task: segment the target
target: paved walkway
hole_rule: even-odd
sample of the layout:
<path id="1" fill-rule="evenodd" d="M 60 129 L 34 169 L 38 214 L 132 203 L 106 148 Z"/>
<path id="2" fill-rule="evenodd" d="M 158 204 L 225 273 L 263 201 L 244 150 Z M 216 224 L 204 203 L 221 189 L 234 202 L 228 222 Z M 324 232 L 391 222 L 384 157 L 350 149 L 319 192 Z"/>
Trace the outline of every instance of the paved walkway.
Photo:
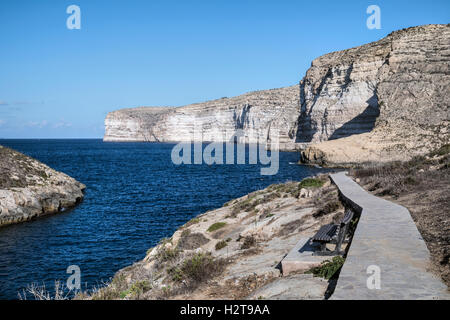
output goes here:
<path id="1" fill-rule="evenodd" d="M 404 207 L 374 196 L 368 193 L 344 173 L 344 171 L 330 176 L 339 189 L 344 200 L 356 210 L 362 214 L 356 230 L 344 265 L 341 271 L 335 291 L 330 299 L 450 299 L 450 294 L 445 284 L 437 277 L 427 271 L 430 254 L 408 210 Z M 380 289 L 369 289 L 367 283 L 373 272 L 368 273 L 367 268 L 371 266 L 380 267 Z"/>

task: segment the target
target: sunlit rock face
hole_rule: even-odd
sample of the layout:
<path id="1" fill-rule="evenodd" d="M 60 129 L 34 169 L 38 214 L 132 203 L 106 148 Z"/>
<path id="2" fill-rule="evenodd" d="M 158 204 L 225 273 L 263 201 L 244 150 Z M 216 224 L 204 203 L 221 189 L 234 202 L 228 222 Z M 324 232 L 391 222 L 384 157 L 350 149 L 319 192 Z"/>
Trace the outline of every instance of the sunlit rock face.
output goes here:
<path id="1" fill-rule="evenodd" d="M 107 115 L 105 122 L 106 129 L 104 139 L 106 141 L 152 141 L 169 142 L 192 141 L 235 141 L 253 143 L 259 142 L 265 144 L 278 139 L 281 149 L 294 149 L 296 129 L 299 112 L 299 87 L 297 85 L 289 87 L 277 89 L 252 92 L 232 98 L 226 98 L 175 108 L 162 108 L 144 107 L 132 109 L 125 109 L 112 112 Z"/>
<path id="2" fill-rule="evenodd" d="M 385 46 L 375 46 L 364 49 L 360 48 L 342 52 L 332 53 L 314 60 L 300 86 L 301 94 L 301 112 L 297 134 L 297 140 L 301 142 L 313 142 L 339 138 L 355 134 L 371 131 L 379 114 L 378 99 L 376 92 L 377 74 L 384 62 L 384 56 L 388 54 Z"/>
<path id="3" fill-rule="evenodd" d="M 449 142 L 450 32 L 450 25 L 426 25 L 393 32 L 382 40 L 359 47 L 329 54 L 314 60 L 300 86 L 301 112 L 297 134 L 297 141 L 312 143 L 303 153 L 303 159 L 309 162 L 342 164 L 354 162 L 404 160 L 417 154 L 421 154 Z"/>
<path id="4" fill-rule="evenodd" d="M 396 31 L 379 41 L 342 51 L 330 53 L 315 59 L 299 85 L 277 89 L 252 92 L 233 98 L 226 98 L 175 108 L 158 108 L 146 107 L 109 112 L 105 121 L 105 141 L 160 141 L 164 142 L 195 141 L 230 141 L 240 129 L 244 135 L 237 141 L 252 143 L 258 142 L 263 143 L 274 142 L 278 136 L 280 149 L 289 150 L 302 149 L 314 143 L 314 148 L 303 154 L 305 159 L 315 158 L 316 143 L 354 137 L 344 141 L 351 141 L 353 150 L 362 149 L 358 158 L 373 161 L 375 156 L 393 160 L 399 152 L 410 154 L 424 152 L 448 139 L 450 70 L 449 63 L 450 25 L 427 25 Z M 344 152 L 342 148 L 337 151 L 333 149 L 332 144 L 327 144 L 327 152 Z M 361 134 L 361 139 L 352 136 Z M 321 154 L 320 159 L 327 158 Z"/>

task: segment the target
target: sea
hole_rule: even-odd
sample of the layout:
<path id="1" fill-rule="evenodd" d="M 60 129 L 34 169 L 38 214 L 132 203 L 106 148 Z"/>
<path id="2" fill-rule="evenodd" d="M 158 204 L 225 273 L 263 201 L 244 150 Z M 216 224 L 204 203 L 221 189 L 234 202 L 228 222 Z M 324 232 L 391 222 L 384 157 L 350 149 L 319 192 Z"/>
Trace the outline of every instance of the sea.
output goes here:
<path id="1" fill-rule="evenodd" d="M 291 181 L 298 181 L 326 170 L 297 164 L 299 160 L 299 152 L 279 152 L 279 172 L 274 175 L 261 175 L 261 168 L 268 165 L 249 164 L 247 153 L 246 164 L 174 164 L 171 155 L 175 144 L 165 143 L 122 143 L 104 142 L 100 139 L 30 140 L 3 140 L 0 144 L 14 149 L 41 161 L 56 170 L 64 172 L 86 185 L 84 200 L 75 208 L 61 213 L 45 216 L 34 220 L 0 228 L 0 299 L 19 299 L 19 294 L 32 284 L 46 287 L 51 292 L 56 280 L 64 284 L 74 269 L 68 271 L 69 266 L 79 266 L 81 278 L 81 290 L 88 290 L 101 286 L 108 282 L 118 270 L 144 258 L 148 249 L 156 245 L 162 239 L 170 236 L 182 225 L 197 215 L 220 207 L 229 200 L 240 197 L 273 184 Z"/>

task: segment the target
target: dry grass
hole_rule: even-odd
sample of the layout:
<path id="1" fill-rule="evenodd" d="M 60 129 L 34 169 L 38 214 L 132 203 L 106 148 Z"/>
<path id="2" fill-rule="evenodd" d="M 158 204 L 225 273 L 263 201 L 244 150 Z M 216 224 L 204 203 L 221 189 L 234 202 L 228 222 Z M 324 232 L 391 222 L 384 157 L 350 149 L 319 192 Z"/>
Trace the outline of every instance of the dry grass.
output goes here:
<path id="1" fill-rule="evenodd" d="M 255 237 L 251 236 L 246 236 L 241 246 L 241 249 L 245 250 L 256 246 L 257 244 Z"/>
<path id="2" fill-rule="evenodd" d="M 189 292 L 194 290 L 211 279 L 222 273 L 227 263 L 224 259 L 218 259 L 213 257 L 210 252 L 205 253 L 196 253 L 188 256 L 180 263 L 168 269 L 168 272 L 172 279 L 176 283 L 181 283 L 182 286 L 174 287 L 171 294 L 179 294 L 180 291 Z"/>
<path id="3" fill-rule="evenodd" d="M 5 189 L 27 187 L 27 186 L 36 184 L 36 181 L 29 177 L 35 177 L 43 181 L 47 180 L 48 177 L 41 164 L 37 161 L 24 155 L 14 150 L 1 146 L 0 147 L 0 189 Z"/>
<path id="4" fill-rule="evenodd" d="M 215 246 L 215 250 L 219 250 L 227 246 L 229 244 L 224 240 L 220 240 L 222 241 L 217 242 Z"/>
<path id="5" fill-rule="evenodd" d="M 69 290 L 65 290 L 64 285 L 59 281 L 55 281 L 53 293 L 46 288 L 45 284 L 41 285 L 34 283 L 27 286 L 22 292 L 18 294 L 20 300 L 27 300 L 30 298 L 34 300 L 68 300 L 76 293 Z"/>
<path id="6" fill-rule="evenodd" d="M 189 229 L 185 229 L 182 233 L 177 245 L 177 248 L 181 250 L 193 250 L 198 248 L 208 243 L 210 240 L 207 238 L 201 233 L 191 233 Z"/>

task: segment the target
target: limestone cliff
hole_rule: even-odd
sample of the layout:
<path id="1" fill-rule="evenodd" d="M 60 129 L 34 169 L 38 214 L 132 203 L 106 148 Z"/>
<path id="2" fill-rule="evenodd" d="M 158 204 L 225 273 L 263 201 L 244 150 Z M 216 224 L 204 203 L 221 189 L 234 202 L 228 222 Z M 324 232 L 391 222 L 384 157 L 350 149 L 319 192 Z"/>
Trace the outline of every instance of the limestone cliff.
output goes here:
<path id="1" fill-rule="evenodd" d="M 155 141 L 166 142 L 193 141 L 229 141 L 238 129 L 242 130 L 245 136 L 242 141 L 253 144 L 259 140 L 265 144 L 278 131 L 281 147 L 287 149 L 293 149 L 299 111 L 299 87 L 297 85 L 279 89 L 252 92 L 231 98 L 226 98 L 175 108 L 166 108 L 146 107 L 118 110 L 108 114 L 105 121 L 105 132 L 104 141 Z M 200 132 L 201 136 L 194 136 L 194 129 Z"/>
<path id="2" fill-rule="evenodd" d="M 0 226 L 26 221 L 41 215 L 62 211 L 73 206 L 82 200 L 85 186 L 74 179 L 62 173 L 52 169 L 40 162 L 11 149 L 0 146 Z"/>
<path id="3" fill-rule="evenodd" d="M 168 239 L 164 239 L 156 246 L 148 250 L 145 258 L 117 272 L 109 285 L 93 292 L 92 296 L 80 297 L 90 299 L 139 299 L 146 300 L 163 299 L 190 300 L 225 299 L 324 299 L 328 285 L 327 281 L 302 272 L 292 273 L 280 269 L 279 264 L 300 239 L 309 239 L 322 225 L 343 218 L 344 208 L 338 198 L 337 188 L 331 184 L 327 176 L 323 175 L 303 182 L 290 182 L 269 187 L 230 201 L 221 208 L 204 213 L 194 218 L 181 227 Z M 300 267 L 307 268 L 319 265 L 326 256 Z"/>
<path id="4" fill-rule="evenodd" d="M 176 108 L 141 108 L 121 110 L 109 113 L 105 121 L 106 129 L 104 141 L 228 141 L 237 129 L 242 129 L 245 134 L 244 142 L 269 141 L 278 130 L 280 138 L 280 149 L 291 150 L 302 148 L 302 158 L 304 162 L 330 165 L 401 159 L 405 160 L 417 154 L 425 153 L 448 142 L 449 138 L 450 36 L 450 25 L 426 25 L 397 31 L 378 41 L 350 49 L 331 53 L 315 59 L 299 86 L 248 93 L 234 98 L 227 98 Z M 200 129 L 202 135 L 193 137 L 194 126 Z"/>
<path id="5" fill-rule="evenodd" d="M 415 155 L 424 153 L 449 141 L 449 111 L 450 99 L 448 94 L 450 85 L 450 25 L 427 25 L 400 30 L 392 33 L 382 40 L 359 47 L 343 51 L 331 53 L 314 60 L 301 84 L 301 113 L 297 135 L 297 141 L 312 143 L 302 153 L 302 157 L 305 162 L 324 164 L 347 164 L 374 161 L 405 160 Z"/>

